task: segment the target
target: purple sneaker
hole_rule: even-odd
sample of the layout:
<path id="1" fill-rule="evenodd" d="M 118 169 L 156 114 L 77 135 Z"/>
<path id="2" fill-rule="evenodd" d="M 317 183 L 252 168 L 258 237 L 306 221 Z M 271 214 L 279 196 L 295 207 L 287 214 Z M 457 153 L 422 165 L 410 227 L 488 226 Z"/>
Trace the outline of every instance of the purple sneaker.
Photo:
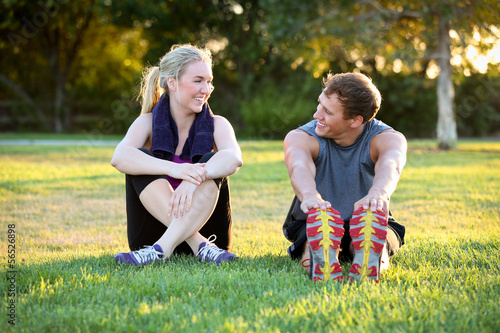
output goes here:
<path id="1" fill-rule="evenodd" d="M 114 258 L 118 263 L 127 264 L 138 266 L 143 266 L 148 264 L 153 263 L 159 260 L 165 260 L 163 252 L 161 248 L 158 244 L 151 246 L 146 246 L 145 248 L 127 253 L 118 253 Z"/>
<path id="2" fill-rule="evenodd" d="M 196 255 L 196 258 L 201 261 L 216 263 L 218 265 L 223 262 L 227 262 L 238 259 L 236 255 L 225 250 L 219 248 L 212 242 L 216 240 L 216 236 L 212 235 L 208 240 L 208 242 L 204 242 L 200 244 L 198 252 Z"/>

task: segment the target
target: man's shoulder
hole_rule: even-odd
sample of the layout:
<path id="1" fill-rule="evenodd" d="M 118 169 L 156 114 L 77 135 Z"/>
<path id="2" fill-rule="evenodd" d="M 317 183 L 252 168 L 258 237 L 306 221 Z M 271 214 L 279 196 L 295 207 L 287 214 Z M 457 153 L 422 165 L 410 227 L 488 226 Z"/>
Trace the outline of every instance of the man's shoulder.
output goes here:
<path id="1" fill-rule="evenodd" d="M 368 124 L 370 124 L 372 133 L 374 133 L 372 139 L 372 140 L 378 137 L 380 139 L 382 135 L 382 137 L 386 137 L 390 138 L 393 137 L 397 137 L 404 138 L 404 135 L 400 132 L 394 129 L 394 128 L 380 120 L 376 119 L 374 119 Z"/>
<path id="2" fill-rule="evenodd" d="M 391 151 L 396 151 L 405 152 L 407 148 L 407 140 L 403 134 L 391 128 L 383 131 L 372 138 L 370 146 L 370 150 L 372 157 L 376 159 L 380 154 Z"/>
<path id="3" fill-rule="evenodd" d="M 306 143 L 310 141 L 312 142 L 316 141 L 317 143 L 317 138 L 311 133 L 301 128 L 291 130 L 287 135 L 286 134 L 285 141 L 296 143 L 298 144 L 301 143 Z"/>
<path id="4" fill-rule="evenodd" d="M 389 125 L 378 119 L 374 118 L 367 124 L 371 127 L 370 128 L 376 131 L 382 131 L 387 129 L 391 129 L 393 128 Z"/>
<path id="5" fill-rule="evenodd" d="M 316 137 L 300 128 L 298 128 L 293 130 L 288 133 L 284 140 L 284 145 L 285 155 L 290 154 L 301 152 L 307 152 L 314 159 L 316 158 L 319 152 L 320 145 Z"/>
<path id="6" fill-rule="evenodd" d="M 317 134 L 315 133 L 316 121 L 317 120 L 312 120 L 307 123 L 298 127 L 298 128 L 292 130 L 288 133 L 286 137 L 294 137 L 292 138 L 299 137 L 305 139 L 317 139 Z"/>
<path id="7" fill-rule="evenodd" d="M 379 138 L 390 139 L 396 139 L 394 138 L 403 139 L 406 141 L 406 140 L 405 136 L 400 132 L 392 128 L 388 128 L 383 130 L 372 138 L 372 140 L 376 138 L 381 139 Z"/>
<path id="8" fill-rule="evenodd" d="M 315 134 L 315 130 L 317 122 L 317 120 L 312 120 L 306 123 L 307 124 L 302 125 L 295 130 L 301 130 L 313 136 L 317 136 Z"/>

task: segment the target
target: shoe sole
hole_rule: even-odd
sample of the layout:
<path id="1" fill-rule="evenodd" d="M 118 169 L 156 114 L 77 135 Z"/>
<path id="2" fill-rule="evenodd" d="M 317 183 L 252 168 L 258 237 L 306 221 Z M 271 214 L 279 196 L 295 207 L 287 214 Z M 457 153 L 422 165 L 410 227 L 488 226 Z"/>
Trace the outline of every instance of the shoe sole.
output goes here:
<path id="1" fill-rule="evenodd" d="M 119 253 L 113 257 L 118 264 L 124 264 L 136 266 L 144 266 L 156 263 L 165 260 L 161 258 L 153 259 L 152 259 L 147 262 L 141 263 L 135 259 L 134 259 L 132 254 L 130 253 Z"/>
<path id="2" fill-rule="evenodd" d="M 344 234 L 344 222 L 339 212 L 331 208 L 324 211 L 317 209 L 310 209 L 307 220 L 307 238 L 309 243 L 310 257 L 310 266 L 309 273 L 310 277 L 314 282 L 319 281 L 325 281 L 332 280 L 339 281 L 343 280 L 342 269 L 337 258 L 337 251 L 340 245 L 341 239 Z"/>
<path id="3" fill-rule="evenodd" d="M 136 262 L 131 258 L 124 253 L 120 253 L 114 256 L 115 261 L 119 264 L 123 264 L 137 266 L 141 266 L 140 264 Z"/>
<path id="4" fill-rule="evenodd" d="M 378 282 L 380 265 L 380 259 L 385 243 L 387 232 L 387 222 L 384 212 L 372 212 L 370 208 L 365 210 L 361 208 L 354 212 L 350 224 L 350 231 L 349 231 L 354 249 L 354 256 L 353 263 L 350 269 L 348 277 L 349 281 L 357 281 L 364 282 L 365 280 Z"/>

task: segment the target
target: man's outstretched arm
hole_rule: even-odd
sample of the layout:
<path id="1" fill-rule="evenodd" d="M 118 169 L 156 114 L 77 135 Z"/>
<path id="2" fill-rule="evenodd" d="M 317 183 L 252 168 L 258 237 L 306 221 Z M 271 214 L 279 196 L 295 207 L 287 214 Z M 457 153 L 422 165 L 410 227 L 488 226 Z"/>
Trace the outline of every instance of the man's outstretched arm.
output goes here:
<path id="1" fill-rule="evenodd" d="M 355 203 L 354 208 L 355 210 L 361 207 L 365 209 L 371 208 L 374 211 L 384 211 L 388 217 L 390 197 L 396 189 L 403 168 L 406 162 L 407 143 L 405 137 L 400 133 L 394 130 L 386 130 L 373 138 L 371 142 L 370 153 L 372 159 L 375 163 L 375 174 L 372 186 L 367 195 Z"/>
<path id="2" fill-rule="evenodd" d="M 332 205 L 328 202 L 323 200 L 316 188 L 315 176 L 316 172 L 314 161 L 319 152 L 319 144 L 316 138 L 301 130 L 292 130 L 285 138 L 284 142 L 285 164 L 287 168 L 293 189 L 297 197 L 301 202 L 301 209 L 307 214 L 310 209 L 314 208 L 318 208 L 325 210 Z"/>

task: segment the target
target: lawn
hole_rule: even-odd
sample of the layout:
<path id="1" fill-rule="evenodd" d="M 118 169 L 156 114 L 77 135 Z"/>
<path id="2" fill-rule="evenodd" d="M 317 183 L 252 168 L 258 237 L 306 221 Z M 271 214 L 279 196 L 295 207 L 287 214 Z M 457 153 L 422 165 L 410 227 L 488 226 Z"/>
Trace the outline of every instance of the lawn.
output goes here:
<path id="1" fill-rule="evenodd" d="M 393 260 L 391 267 L 378 284 L 312 283 L 298 263 L 289 260 L 286 253 L 287 242 L 282 235 L 281 226 L 293 196 L 283 158 L 281 141 L 241 141 L 245 164 L 239 172 L 230 178 L 234 221 L 233 251 L 241 258 L 237 262 L 220 266 L 199 263 L 191 257 L 175 257 L 169 262 L 139 268 L 116 265 L 113 254 L 127 250 L 124 190 L 124 176 L 108 165 L 114 148 L 77 146 L 0 146 L 0 215 L 3 227 L 1 246 L 3 278 L 0 284 L 4 292 L 0 331 L 41 332 L 335 332 L 500 332 L 500 141 L 460 140 L 458 151 L 442 152 L 435 150 L 433 141 L 411 141 L 407 165 L 390 205 L 395 217 L 407 227 L 406 244 Z M 8 265 L 9 244 L 15 244 L 15 261 Z"/>

